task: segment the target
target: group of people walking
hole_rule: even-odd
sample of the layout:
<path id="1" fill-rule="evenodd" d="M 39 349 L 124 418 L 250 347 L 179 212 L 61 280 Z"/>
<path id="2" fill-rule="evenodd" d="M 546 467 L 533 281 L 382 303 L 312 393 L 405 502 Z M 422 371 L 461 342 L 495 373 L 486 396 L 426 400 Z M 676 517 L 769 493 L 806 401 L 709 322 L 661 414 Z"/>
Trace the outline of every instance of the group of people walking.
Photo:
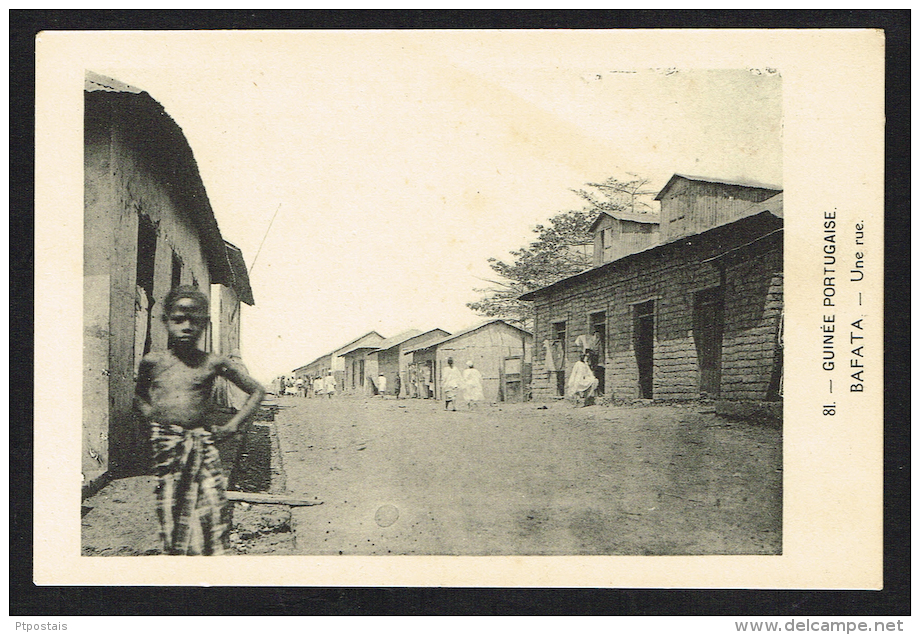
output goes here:
<path id="1" fill-rule="evenodd" d="M 473 409 L 476 403 L 484 400 L 482 381 L 482 376 L 479 370 L 475 368 L 472 361 L 467 362 L 467 368 L 462 372 L 454 366 L 453 358 L 448 357 L 447 366 L 442 370 L 441 385 L 446 410 L 456 411 L 456 403 L 460 397 L 467 403 L 468 409 Z"/>
<path id="2" fill-rule="evenodd" d="M 465 401 L 469 410 L 473 409 L 476 403 L 485 400 L 481 372 L 475 368 L 473 361 L 467 361 L 467 368 L 461 372 L 454 364 L 453 358 L 448 358 L 446 364 L 441 373 L 441 389 L 442 397 L 445 402 L 445 409 L 456 411 L 456 405 L 458 401 Z M 374 387 L 377 395 L 385 397 L 390 394 L 388 390 L 389 383 L 386 376 L 382 373 L 374 380 Z M 401 394 L 402 382 L 399 374 L 397 372 L 392 390 L 392 394 L 399 398 Z"/>
<path id="3" fill-rule="evenodd" d="M 333 397 L 337 391 L 336 381 L 331 370 L 325 375 L 320 375 L 314 378 L 299 376 L 286 377 L 281 375 L 273 381 L 274 392 L 279 396 L 296 396 L 304 398 L 317 397 Z"/>

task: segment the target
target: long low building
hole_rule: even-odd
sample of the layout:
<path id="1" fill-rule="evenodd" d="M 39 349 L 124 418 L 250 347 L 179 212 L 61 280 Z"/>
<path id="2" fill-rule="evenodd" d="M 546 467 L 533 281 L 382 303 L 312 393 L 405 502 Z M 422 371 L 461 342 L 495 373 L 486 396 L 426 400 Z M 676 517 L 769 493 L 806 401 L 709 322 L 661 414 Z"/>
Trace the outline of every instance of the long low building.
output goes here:
<path id="1" fill-rule="evenodd" d="M 669 241 L 616 259 L 522 296 L 522 300 L 534 302 L 536 342 L 533 389 L 535 398 L 550 399 L 566 395 L 566 380 L 575 362 L 590 348 L 601 390 L 616 399 L 640 398 L 674 400 L 708 397 L 732 401 L 776 402 L 781 398 L 782 374 L 783 256 L 783 202 L 780 188 L 718 181 L 675 175 L 661 193 L 661 235 Z"/>
<path id="2" fill-rule="evenodd" d="M 404 354 L 408 375 L 408 397 L 442 398 L 441 376 L 449 358 L 453 359 L 455 367 L 463 371 L 471 361 L 483 376 L 483 392 L 486 400 L 491 402 L 520 401 L 526 398 L 529 392 L 531 363 L 533 350 L 533 337 L 528 331 L 499 319 L 494 319 L 476 325 L 424 345 L 406 349 Z"/>
<path id="3" fill-rule="evenodd" d="M 336 381 L 336 389 L 340 392 L 347 389 L 349 376 L 346 370 L 346 364 L 345 353 L 362 346 L 376 348 L 376 344 L 384 340 L 383 336 L 375 331 L 371 331 L 359 337 L 330 352 L 319 357 L 305 365 L 294 369 L 293 373 L 295 377 L 310 381 L 318 377 L 325 377 L 331 370 Z"/>
<path id="4" fill-rule="evenodd" d="M 101 486 L 111 477 L 147 470 L 149 452 L 146 429 L 133 407 L 136 374 L 142 357 L 151 350 L 165 350 L 169 338 L 163 318 L 163 301 L 171 289 L 181 285 L 193 285 L 211 297 L 212 322 L 199 344 L 205 350 L 226 354 L 240 346 L 240 301 L 250 305 L 254 302 L 242 252 L 222 237 L 192 150 L 180 126 L 149 93 L 111 78 L 87 71 L 84 86 L 83 365 L 83 444 L 81 465 L 85 496 Z"/>
<path id="5" fill-rule="evenodd" d="M 369 358 L 375 361 L 376 374 L 375 383 L 378 392 L 399 397 L 408 395 L 409 373 L 409 363 L 403 352 L 412 348 L 428 344 L 450 335 L 450 333 L 440 328 L 436 328 L 425 332 L 402 337 L 397 337 L 380 344 L 378 350 L 369 353 Z M 386 387 L 385 392 L 378 384 L 380 375 L 386 379 Z"/>

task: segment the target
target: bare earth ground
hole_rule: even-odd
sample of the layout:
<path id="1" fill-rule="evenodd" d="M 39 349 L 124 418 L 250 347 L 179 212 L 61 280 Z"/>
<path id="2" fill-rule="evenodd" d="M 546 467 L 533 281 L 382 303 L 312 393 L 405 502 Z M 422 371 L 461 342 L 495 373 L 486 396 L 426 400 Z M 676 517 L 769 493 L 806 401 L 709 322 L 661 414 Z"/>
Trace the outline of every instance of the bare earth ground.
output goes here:
<path id="1" fill-rule="evenodd" d="M 159 555 L 162 551 L 158 536 L 159 529 L 155 513 L 155 476 L 137 476 L 117 479 L 83 502 L 81 550 L 82 555 L 124 556 Z M 292 531 L 290 510 L 287 506 L 233 502 L 230 554 L 284 555 L 293 553 L 294 537 Z M 272 444 L 272 423 L 257 420 L 248 430 L 242 453 L 242 459 L 229 475 L 231 489 L 247 492 L 281 493 L 284 489 L 284 476 L 278 471 L 281 461 L 276 439 Z M 225 470 L 232 470 L 224 460 Z"/>
<path id="2" fill-rule="evenodd" d="M 330 400 L 283 397 L 274 424 L 258 423 L 249 434 L 250 467 L 236 476 L 238 489 L 284 493 L 323 504 L 307 507 L 234 503 L 233 550 L 237 554 L 484 555 L 556 555 L 781 554 L 782 484 L 781 430 L 767 426 L 719 418 L 706 404 L 573 407 L 570 402 L 480 405 L 475 412 L 446 412 L 438 401 L 340 397 Z M 159 553 L 151 476 L 116 480 L 84 503 L 82 550 L 84 555 L 151 555 Z M 278 442 L 271 454 L 273 475 L 268 479 L 266 440 L 272 425 Z"/>
<path id="3" fill-rule="evenodd" d="M 570 402 L 481 405 L 475 412 L 448 412 L 436 401 L 338 397 L 332 400 L 284 398 L 276 420 L 288 490 L 307 499 L 318 497 L 324 505 L 292 509 L 298 553 L 312 555 L 340 554 L 500 555 L 575 554 L 777 554 L 781 552 L 782 433 L 776 428 L 721 419 L 706 405 L 574 408 Z"/>

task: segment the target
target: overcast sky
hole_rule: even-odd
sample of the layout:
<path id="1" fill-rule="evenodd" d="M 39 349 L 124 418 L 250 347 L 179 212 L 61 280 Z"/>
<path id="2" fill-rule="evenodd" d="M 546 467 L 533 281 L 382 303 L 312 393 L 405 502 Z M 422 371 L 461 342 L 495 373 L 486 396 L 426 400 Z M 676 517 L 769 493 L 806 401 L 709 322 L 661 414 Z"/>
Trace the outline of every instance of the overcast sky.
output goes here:
<path id="1" fill-rule="evenodd" d="M 373 329 L 387 337 L 409 328 L 458 330 L 484 319 L 465 308 L 492 274 L 486 258 L 502 257 L 533 239 L 532 227 L 558 212 L 582 207 L 572 190 L 588 182 L 634 174 L 650 179 L 650 189 L 660 189 L 674 172 L 782 185 L 782 108 L 780 75 L 770 70 L 657 69 L 613 66 L 603 48 L 566 57 L 564 48 L 539 54 L 519 41 L 468 34 L 416 39 L 389 33 L 300 32 L 264 41 L 216 43 L 207 56 L 170 55 L 157 65 L 92 69 L 149 92 L 179 124 L 188 138 L 224 238 L 240 247 L 250 266 L 265 238 L 250 277 L 256 305 L 243 308 L 242 353 L 255 378 L 267 382 Z"/>

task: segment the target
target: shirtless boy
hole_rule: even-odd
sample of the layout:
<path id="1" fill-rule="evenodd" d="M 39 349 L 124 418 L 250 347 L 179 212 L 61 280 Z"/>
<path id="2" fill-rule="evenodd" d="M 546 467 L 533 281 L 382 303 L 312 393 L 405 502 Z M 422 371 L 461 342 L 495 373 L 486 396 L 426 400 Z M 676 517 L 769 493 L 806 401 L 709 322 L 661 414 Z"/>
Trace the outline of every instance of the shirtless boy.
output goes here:
<path id="1" fill-rule="evenodd" d="M 199 350 L 197 344 L 209 320 L 208 299 L 198 288 L 184 286 L 173 289 L 164 300 L 164 319 L 168 333 L 167 351 L 150 353 L 141 360 L 136 389 L 136 403 L 141 413 L 149 422 L 157 477 L 157 512 L 164 552 L 168 554 L 215 555 L 224 553 L 229 520 L 226 493 L 226 480 L 213 439 L 233 435 L 257 411 L 265 394 L 262 386 L 248 375 L 243 367 L 227 358 Z M 226 378 L 249 395 L 244 405 L 226 424 L 209 428 L 207 420 L 213 383 L 217 376 Z"/>

